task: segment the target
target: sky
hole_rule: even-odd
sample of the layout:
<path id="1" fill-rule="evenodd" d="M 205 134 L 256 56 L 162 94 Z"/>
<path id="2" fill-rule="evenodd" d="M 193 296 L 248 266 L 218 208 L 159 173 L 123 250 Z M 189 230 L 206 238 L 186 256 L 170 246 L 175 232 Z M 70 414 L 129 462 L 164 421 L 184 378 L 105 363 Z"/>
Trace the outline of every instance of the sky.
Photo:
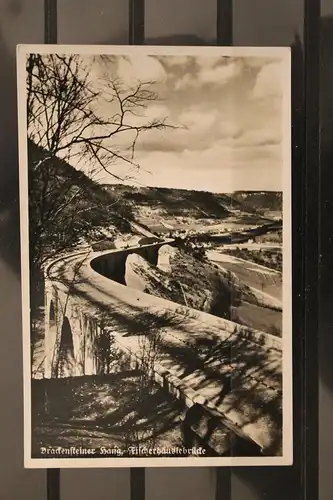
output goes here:
<path id="1" fill-rule="evenodd" d="M 282 83 L 285 76 L 282 70 L 282 63 L 279 59 L 256 57 L 223 57 L 216 54 L 212 57 L 175 55 L 171 56 L 137 54 L 133 57 L 117 55 L 106 58 L 94 57 L 93 64 L 90 56 L 83 56 L 83 64 L 89 65 L 89 78 L 92 85 L 102 89 L 105 81 L 118 79 L 127 90 L 141 81 L 155 82 L 148 87 L 155 92 L 159 99 L 149 103 L 146 109 L 136 110 L 136 116 L 128 116 L 129 123 L 137 125 L 147 124 L 154 119 L 163 119 L 176 128 L 147 131 L 141 134 L 136 144 L 134 161 L 140 165 L 140 169 L 135 169 L 121 161 L 112 164 L 112 172 L 122 178 L 126 178 L 125 184 L 169 187 L 217 192 L 229 192 L 237 190 L 282 190 Z M 106 118 L 117 112 L 114 103 L 107 102 L 106 97 L 98 104 L 97 111 Z M 119 151 L 126 151 L 134 136 L 126 133 L 118 136 L 115 145 Z M 96 181 L 113 184 L 116 180 L 104 172 L 95 177 Z M 75 167 L 88 168 L 82 164 Z"/>

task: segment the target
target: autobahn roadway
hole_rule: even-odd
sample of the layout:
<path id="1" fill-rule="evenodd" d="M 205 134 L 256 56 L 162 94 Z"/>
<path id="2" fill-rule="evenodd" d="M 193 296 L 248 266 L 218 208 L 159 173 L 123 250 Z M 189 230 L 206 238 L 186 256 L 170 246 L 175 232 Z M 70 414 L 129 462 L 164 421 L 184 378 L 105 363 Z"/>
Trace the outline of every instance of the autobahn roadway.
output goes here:
<path id="1" fill-rule="evenodd" d="M 216 409 L 223 417 L 228 419 L 261 447 L 274 455 L 281 453 L 282 397 L 282 344 L 279 339 L 267 334 L 255 332 L 248 337 L 248 330 L 235 329 L 236 325 L 211 315 L 192 310 L 178 304 L 129 288 L 101 275 L 92 269 L 91 261 L 102 253 L 87 255 L 73 255 L 57 261 L 49 270 L 49 278 L 63 287 L 71 286 L 71 295 L 76 296 L 82 312 L 97 319 L 103 310 L 103 322 L 107 311 L 108 325 L 123 337 L 129 348 L 135 352 L 139 350 L 142 336 L 157 330 L 161 330 L 161 342 L 160 363 L 179 379 L 186 388 L 192 390 L 211 407 Z M 110 250 L 103 253 L 112 259 L 112 254 L 123 250 Z"/>

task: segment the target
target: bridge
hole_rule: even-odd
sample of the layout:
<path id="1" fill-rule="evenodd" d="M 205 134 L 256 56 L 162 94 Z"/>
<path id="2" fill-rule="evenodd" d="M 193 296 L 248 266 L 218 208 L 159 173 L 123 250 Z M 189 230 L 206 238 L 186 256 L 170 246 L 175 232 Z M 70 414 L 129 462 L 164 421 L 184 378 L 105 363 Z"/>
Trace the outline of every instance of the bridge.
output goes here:
<path id="1" fill-rule="evenodd" d="M 142 351 L 144 342 L 150 342 L 149 347 L 158 345 L 158 354 L 153 361 L 154 380 L 178 398 L 190 409 L 201 408 L 201 415 L 206 414 L 196 430 L 199 435 L 206 435 L 202 428 L 207 415 L 219 423 L 217 429 L 227 429 L 229 433 L 246 441 L 268 456 L 278 456 L 282 454 L 282 348 L 281 339 L 176 303 L 126 287 L 126 269 L 128 256 L 138 254 L 154 265 L 158 265 L 162 247 L 170 241 L 156 243 L 124 249 L 107 250 L 102 252 L 82 251 L 54 260 L 45 270 L 45 378 L 102 375 L 118 369 L 119 361 L 114 362 L 105 356 L 111 341 L 130 365 L 137 368 L 143 365 Z M 215 435 L 215 451 L 218 446 L 219 431 Z"/>

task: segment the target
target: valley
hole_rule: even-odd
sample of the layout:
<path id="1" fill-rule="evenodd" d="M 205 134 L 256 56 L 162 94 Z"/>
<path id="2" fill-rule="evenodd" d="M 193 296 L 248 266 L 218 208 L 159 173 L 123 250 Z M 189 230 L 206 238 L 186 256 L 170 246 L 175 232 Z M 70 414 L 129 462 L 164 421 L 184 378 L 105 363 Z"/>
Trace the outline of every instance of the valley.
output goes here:
<path id="1" fill-rule="evenodd" d="M 95 243 L 94 248 L 106 249 L 113 246 L 128 247 L 132 243 L 144 244 L 169 238 L 174 241 L 166 252 L 168 265 L 163 269 L 156 268 L 137 256 L 127 262 L 127 279 L 128 286 L 201 310 L 274 335 L 281 336 L 282 330 L 282 210 L 281 193 L 243 193 L 219 194 L 162 188 L 136 187 L 117 185 L 103 186 L 111 198 L 128 207 L 128 212 L 133 213 L 132 228 L 134 233 L 129 240 L 121 236 L 117 239 L 104 240 L 101 248 Z"/>

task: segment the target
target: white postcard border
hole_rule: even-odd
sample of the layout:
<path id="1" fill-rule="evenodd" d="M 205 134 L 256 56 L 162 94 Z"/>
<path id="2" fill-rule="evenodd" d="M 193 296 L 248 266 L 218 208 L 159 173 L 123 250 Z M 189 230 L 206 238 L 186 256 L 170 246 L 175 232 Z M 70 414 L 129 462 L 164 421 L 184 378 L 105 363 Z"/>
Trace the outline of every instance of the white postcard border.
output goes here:
<path id="1" fill-rule="evenodd" d="M 168 467 L 279 466 L 289 466 L 293 464 L 293 428 L 292 359 L 293 355 L 292 344 L 292 194 L 291 177 L 292 173 L 291 152 L 291 49 L 287 47 L 207 47 L 137 46 L 115 45 L 41 45 L 23 44 L 17 46 L 18 115 L 19 133 L 19 162 L 20 208 L 22 306 L 22 327 L 24 386 L 24 468 L 40 469 L 54 468 Z M 30 312 L 29 270 L 28 170 L 28 153 L 26 109 L 26 58 L 29 53 L 49 54 L 53 53 L 91 55 L 121 55 L 198 56 L 261 57 L 279 58 L 283 60 L 284 71 L 283 90 L 283 301 L 283 423 L 283 455 L 278 457 L 220 457 L 149 458 L 31 458 L 31 397 Z"/>

